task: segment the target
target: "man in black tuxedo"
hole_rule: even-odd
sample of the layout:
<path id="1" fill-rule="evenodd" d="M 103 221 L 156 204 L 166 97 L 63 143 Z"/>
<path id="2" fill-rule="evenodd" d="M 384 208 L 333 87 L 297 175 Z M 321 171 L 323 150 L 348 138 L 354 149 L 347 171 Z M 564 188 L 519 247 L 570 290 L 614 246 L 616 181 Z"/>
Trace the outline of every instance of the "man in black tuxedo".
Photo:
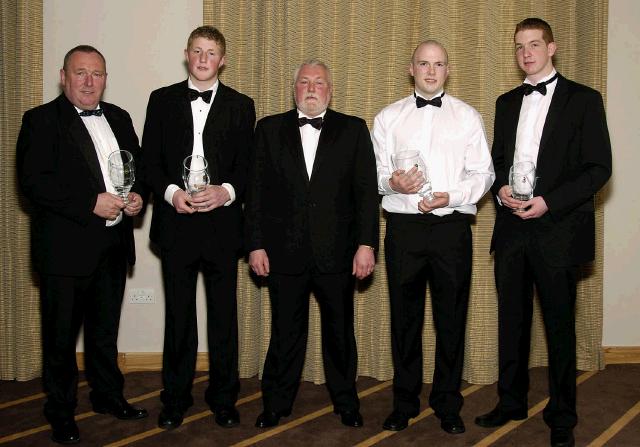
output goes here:
<path id="1" fill-rule="evenodd" d="M 35 269 L 40 275 L 43 358 L 43 383 L 47 398 L 43 411 L 52 428 L 52 440 L 64 444 L 79 443 L 79 432 L 74 420 L 77 392 L 78 373 L 75 348 L 80 326 L 84 323 L 86 376 L 92 390 L 89 396 L 95 412 L 112 414 L 120 419 L 137 419 L 147 416 L 147 411 L 129 405 L 123 397 L 124 380 L 117 364 L 117 338 L 127 265 L 135 262 L 132 217 L 142 210 L 141 186 L 136 182 L 126 204 L 116 193 L 109 178 L 108 156 L 114 150 L 128 150 L 139 163 L 139 144 L 129 114 L 117 106 L 101 101 L 106 84 L 106 63 L 102 54 L 92 46 L 82 45 L 72 49 L 66 54 L 60 76 L 63 93 L 55 100 L 25 112 L 17 144 L 17 165 L 19 185 L 32 206 L 32 253 Z"/>
<path id="2" fill-rule="evenodd" d="M 198 345 L 196 304 L 196 287 L 198 274 L 201 269 L 204 276 L 208 314 L 207 323 L 210 381 L 205 398 L 215 415 L 215 422 L 224 428 L 239 424 L 239 416 L 235 406 L 239 389 L 236 293 L 237 263 L 242 247 L 242 199 L 245 187 L 249 154 L 255 120 L 255 107 L 250 98 L 226 86 L 219 81 L 218 74 L 225 62 L 225 39 L 221 32 L 212 26 L 202 26 L 191 32 L 185 53 L 189 74 L 188 80 L 153 91 L 149 100 L 142 142 L 143 153 L 148 163 L 148 182 L 154 194 L 154 206 L 150 238 L 160 249 L 166 305 L 163 363 L 164 389 L 160 397 L 164 405 L 158 423 L 161 428 L 174 429 L 182 423 L 184 412 L 194 403 L 191 393 Z M 190 195 L 181 188 L 184 158 L 191 155 L 205 156 L 211 183 L 203 190 Z"/>
<path id="3" fill-rule="evenodd" d="M 477 425 L 494 427 L 527 417 L 528 367 L 533 290 L 535 284 L 540 301 L 548 344 L 550 400 L 544 411 L 544 419 L 551 429 L 551 446 L 569 446 L 574 444 L 573 429 L 577 422 L 576 399 L 575 303 L 579 266 L 594 259 L 595 245 L 594 196 L 611 175 L 611 149 L 602 97 L 597 91 L 569 80 L 557 73 L 552 62 L 556 47 L 550 26 L 541 19 L 529 18 L 516 25 L 514 38 L 517 63 L 526 75 L 525 83 L 497 98 L 492 156 L 497 177 L 492 189 L 497 201 L 496 219 L 491 246 L 495 254 L 495 277 L 498 294 L 499 316 L 499 403 L 493 411 L 476 418 Z M 508 176 L 512 164 L 529 160 L 535 164 L 537 181 L 531 199 L 522 201 L 513 198 Z"/>
<path id="4" fill-rule="evenodd" d="M 300 66 L 294 75 L 295 109 L 260 120 L 257 126 L 246 208 L 247 215 L 246 238 L 250 266 L 257 275 L 268 277 L 272 317 L 271 339 L 264 367 L 262 386 L 264 410 L 257 419 L 256 426 L 262 428 L 278 425 L 281 417 L 290 415 L 303 368 L 307 340 L 309 293 L 314 292 L 321 310 L 323 358 L 327 384 L 335 410 L 344 425 L 358 427 L 363 424 L 355 385 L 357 356 L 353 324 L 353 276 L 361 280 L 371 274 L 375 265 L 374 251 L 378 243 L 378 207 L 375 162 L 369 133 L 364 120 L 327 109 L 332 93 L 331 73 L 325 63 L 310 59 Z"/>

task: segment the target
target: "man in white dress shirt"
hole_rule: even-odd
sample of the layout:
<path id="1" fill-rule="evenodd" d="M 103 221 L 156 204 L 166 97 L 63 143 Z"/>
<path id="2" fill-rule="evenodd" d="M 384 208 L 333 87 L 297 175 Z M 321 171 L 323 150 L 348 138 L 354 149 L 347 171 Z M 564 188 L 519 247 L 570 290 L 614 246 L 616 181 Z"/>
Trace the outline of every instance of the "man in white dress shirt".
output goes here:
<path id="1" fill-rule="evenodd" d="M 476 204 L 489 189 L 494 179 L 494 172 L 481 117 L 474 108 L 444 92 L 444 85 L 449 73 L 448 56 L 445 48 L 438 41 L 428 40 L 418 45 L 413 54 L 409 71 L 415 82 L 415 93 L 384 108 L 374 119 L 373 140 L 377 166 L 378 188 L 387 219 L 385 251 L 390 299 L 393 361 L 394 365 L 394 409 L 383 425 L 384 429 L 398 431 L 407 427 L 409 419 L 418 415 L 420 406 L 419 398 L 422 382 L 422 335 L 426 285 L 430 284 L 436 339 L 435 369 L 429 402 L 445 431 L 452 434 L 464 433 L 465 428 L 459 413 L 463 403 L 460 387 L 463 363 L 465 327 L 472 263 L 472 236 L 470 224 L 476 212 Z M 406 170 L 393 170 L 392 155 L 408 150 L 418 151 L 428 170 L 422 173 L 417 167 Z M 420 195 L 426 181 L 431 185 L 433 196 L 431 200 Z"/>

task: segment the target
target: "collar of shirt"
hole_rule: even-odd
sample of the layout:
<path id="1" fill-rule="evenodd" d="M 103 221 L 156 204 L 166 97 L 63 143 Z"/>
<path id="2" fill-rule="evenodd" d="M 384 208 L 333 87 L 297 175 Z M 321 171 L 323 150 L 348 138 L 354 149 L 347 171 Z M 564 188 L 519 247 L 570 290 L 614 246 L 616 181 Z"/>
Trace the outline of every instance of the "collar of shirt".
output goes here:
<path id="1" fill-rule="evenodd" d="M 323 119 L 325 115 L 327 110 L 326 109 L 321 113 L 320 114 L 315 116 L 316 117 L 311 117 L 304 113 L 299 109 L 297 109 L 298 114 L 298 118 L 304 117 L 309 119 L 317 117 L 322 117 Z"/>
<path id="2" fill-rule="evenodd" d="M 219 85 L 219 79 L 216 79 L 215 83 L 209 88 L 204 90 L 202 90 L 196 86 L 195 85 L 192 80 L 190 75 L 187 80 L 188 88 L 196 90 L 199 92 L 210 90 L 212 91 L 212 98 L 209 104 L 212 104 L 218 89 Z M 199 97 L 197 101 L 200 101 L 205 102 L 200 98 Z"/>
<path id="3" fill-rule="evenodd" d="M 87 109 L 81 109 L 74 105 L 74 107 L 76 110 L 78 114 L 79 114 L 85 110 L 89 110 Z M 95 117 L 96 118 L 100 118 L 104 117 L 104 113 L 102 116 L 99 116 L 93 115 L 85 117 L 80 117 L 83 118 L 91 118 Z M 99 103 L 93 110 L 97 110 L 101 109 L 101 107 Z"/>
<path id="4" fill-rule="evenodd" d="M 535 85 L 541 82 L 544 82 L 552 78 L 557 72 L 555 68 L 553 68 L 550 74 L 541 79 L 535 83 L 530 80 L 527 78 L 522 82 L 528 84 L 532 85 Z M 557 82 L 557 78 L 554 82 L 551 83 L 547 86 L 553 85 Z"/>
<path id="5" fill-rule="evenodd" d="M 421 97 L 426 100 L 430 100 L 439 96 L 442 96 L 444 92 L 444 89 L 440 89 L 439 91 L 434 94 L 429 98 L 427 98 L 423 95 L 422 95 L 416 90 L 414 90 L 414 96 L 419 97 Z"/>

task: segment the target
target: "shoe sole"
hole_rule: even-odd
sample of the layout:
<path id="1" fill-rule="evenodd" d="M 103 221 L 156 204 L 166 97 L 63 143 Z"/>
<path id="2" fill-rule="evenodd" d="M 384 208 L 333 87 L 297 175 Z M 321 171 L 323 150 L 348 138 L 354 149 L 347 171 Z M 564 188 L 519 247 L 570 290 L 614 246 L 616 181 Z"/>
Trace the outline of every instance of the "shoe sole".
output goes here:
<path id="1" fill-rule="evenodd" d="M 180 424 L 166 424 L 164 425 L 158 424 L 158 427 L 165 430 L 170 431 L 174 430 L 181 426 L 182 425 L 182 421 L 181 420 Z"/>
<path id="2" fill-rule="evenodd" d="M 503 426 L 511 421 L 519 421 L 527 419 L 528 416 L 521 417 L 519 416 L 517 417 L 512 417 L 507 420 L 501 424 L 493 424 L 480 421 L 478 419 L 474 420 L 474 423 L 479 426 L 485 428 L 495 428 Z"/>
<path id="3" fill-rule="evenodd" d="M 77 444 L 80 442 L 80 438 L 79 438 L 75 440 L 65 441 L 57 440 L 55 437 L 51 436 L 51 440 L 56 443 L 64 445 L 70 445 Z"/>

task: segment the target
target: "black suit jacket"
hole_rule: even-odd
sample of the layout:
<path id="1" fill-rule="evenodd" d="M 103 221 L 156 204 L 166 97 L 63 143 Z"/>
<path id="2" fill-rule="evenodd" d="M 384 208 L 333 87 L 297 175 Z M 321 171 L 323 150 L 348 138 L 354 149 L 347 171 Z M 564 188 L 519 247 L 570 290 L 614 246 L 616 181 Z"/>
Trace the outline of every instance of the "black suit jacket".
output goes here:
<path id="1" fill-rule="evenodd" d="M 106 191 L 95 148 L 89 133 L 73 105 L 63 94 L 53 101 L 25 112 L 17 143 L 17 166 L 19 183 L 23 192 L 33 205 L 31 240 L 34 265 L 37 271 L 47 274 L 82 276 L 90 275 L 98 265 L 108 239 L 105 221 L 93 213 L 98 194 Z M 137 174 L 142 170 L 138 140 L 129 114 L 121 108 L 102 101 L 100 105 L 121 149 L 131 151 L 136 162 Z M 122 237 L 123 253 L 131 264 L 135 263 L 135 247 L 133 238 L 132 219 L 123 214 L 123 221 L 116 226 Z M 140 182 L 136 181 L 133 190 L 143 194 Z"/>
<path id="2" fill-rule="evenodd" d="M 509 209 L 498 205 L 491 249 L 508 242 L 511 237 L 517 237 L 522 225 L 532 225 L 546 260 L 550 265 L 559 266 L 577 265 L 593 260 L 595 253 L 595 230 L 594 197 L 611 175 L 611 149 L 602 96 L 597 91 L 559 76 L 544 126 L 539 149 L 536 174 L 538 179 L 534 195 L 543 197 L 549 209 L 541 218 L 524 222 L 520 218 L 513 216 Z M 521 86 L 497 98 L 492 154 L 496 177 L 492 190 L 495 196 L 503 185 L 508 184 L 509 169 L 513 163 L 517 128 L 523 94 Z"/>
<path id="3" fill-rule="evenodd" d="M 266 249 L 271 271 L 283 273 L 298 273 L 312 264 L 324 273 L 338 272 L 351 269 L 353 257 L 358 245 L 363 244 L 377 247 L 379 215 L 375 159 L 368 129 L 363 119 L 327 110 L 320 136 L 311 177 L 307 175 L 297 117 L 296 109 L 264 118 L 257 124 L 250 182 L 246 207 L 246 242 L 248 250 Z"/>
<path id="4" fill-rule="evenodd" d="M 187 84 L 187 80 L 153 91 L 149 99 L 142 141 L 142 151 L 144 155 L 147 175 L 146 181 L 154 193 L 154 207 L 150 233 L 150 239 L 164 249 L 169 249 L 173 246 L 177 232 L 188 227 L 194 216 L 178 214 L 173 207 L 164 200 L 165 189 L 172 183 L 183 188 L 182 169 L 184 158 L 191 155 L 193 150 L 193 119 Z M 255 120 L 255 107 L 252 99 L 220 83 L 215 98 L 208 115 L 203 134 L 204 155 L 208 162 L 211 184 L 230 183 L 234 188 L 237 198 L 230 206 L 220 207 L 207 214 L 226 248 L 238 251 L 242 248 L 242 201 L 246 184 L 249 154 Z"/>

